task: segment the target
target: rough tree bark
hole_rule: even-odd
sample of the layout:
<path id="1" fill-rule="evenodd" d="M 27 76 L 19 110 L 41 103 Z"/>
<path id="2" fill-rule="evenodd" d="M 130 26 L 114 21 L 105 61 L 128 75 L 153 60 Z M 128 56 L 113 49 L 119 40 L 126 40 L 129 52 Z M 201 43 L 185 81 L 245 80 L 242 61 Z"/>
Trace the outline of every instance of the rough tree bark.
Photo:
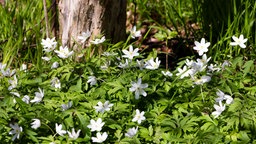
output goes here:
<path id="1" fill-rule="evenodd" d="M 125 25 L 126 21 L 126 6 L 127 0 L 59 0 L 59 16 L 60 32 L 60 36 L 62 40 L 62 45 L 67 45 L 71 47 L 75 44 L 74 41 L 78 41 L 77 36 L 79 36 L 82 32 L 86 32 L 88 30 L 92 33 L 92 37 L 101 34 L 105 35 L 107 39 L 109 39 L 113 42 L 117 42 L 121 40 L 124 40 L 125 36 L 126 29 Z"/>

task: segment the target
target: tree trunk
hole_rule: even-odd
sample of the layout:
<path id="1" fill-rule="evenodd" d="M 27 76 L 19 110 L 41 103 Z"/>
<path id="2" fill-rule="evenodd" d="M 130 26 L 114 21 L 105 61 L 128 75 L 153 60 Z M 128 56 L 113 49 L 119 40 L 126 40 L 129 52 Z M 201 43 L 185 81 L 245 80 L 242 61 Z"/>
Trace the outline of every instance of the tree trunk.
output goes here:
<path id="1" fill-rule="evenodd" d="M 70 47 L 75 46 L 75 41 L 78 42 L 77 38 L 82 32 L 86 32 L 88 29 L 92 34 L 92 38 L 102 33 L 106 38 L 112 40 L 110 41 L 114 43 L 125 39 L 126 27 L 125 28 L 126 18 L 126 6 L 127 0 L 59 0 L 59 16 L 60 32 L 60 36 L 62 40 L 62 46 L 66 45 Z M 73 49 L 77 49 L 76 45 Z"/>

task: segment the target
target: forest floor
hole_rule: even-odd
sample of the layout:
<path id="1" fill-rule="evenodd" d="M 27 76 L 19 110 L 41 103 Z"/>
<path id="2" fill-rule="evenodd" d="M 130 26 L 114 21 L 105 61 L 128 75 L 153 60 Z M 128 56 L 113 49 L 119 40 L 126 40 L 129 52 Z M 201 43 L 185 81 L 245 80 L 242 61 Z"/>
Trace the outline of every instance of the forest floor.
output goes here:
<path id="1" fill-rule="evenodd" d="M 186 31 L 183 26 L 179 27 L 178 31 L 172 26 L 160 26 L 156 23 L 151 21 L 151 22 L 141 19 L 137 16 L 136 20 L 133 12 L 129 11 L 127 13 L 127 31 L 131 30 L 132 27 L 136 25 L 136 21 L 141 23 L 141 26 L 136 29 L 141 31 L 142 36 L 133 41 L 136 45 L 140 45 L 140 49 L 147 53 L 151 52 L 154 49 L 156 49 L 162 65 L 167 69 L 175 69 L 176 65 L 180 59 L 189 56 L 197 56 L 193 49 L 195 38 L 194 34 L 200 31 L 200 27 L 197 23 L 193 23 L 189 21 L 186 24 Z M 177 32 L 177 35 L 169 39 L 159 40 L 161 39 L 156 38 L 156 35 L 159 31 L 159 29 L 153 27 L 161 27 L 161 29 L 163 29 Z"/>

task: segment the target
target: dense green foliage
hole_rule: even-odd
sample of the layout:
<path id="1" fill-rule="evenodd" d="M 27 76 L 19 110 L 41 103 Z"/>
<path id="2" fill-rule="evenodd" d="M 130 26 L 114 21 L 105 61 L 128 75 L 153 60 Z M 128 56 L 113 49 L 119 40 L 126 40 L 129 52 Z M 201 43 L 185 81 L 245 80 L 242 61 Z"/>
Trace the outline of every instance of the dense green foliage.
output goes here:
<path id="1" fill-rule="evenodd" d="M 249 0 L 243 1 L 242 7 L 249 7 L 250 11 L 243 11 L 234 4 L 230 5 L 237 14 L 225 17 L 218 13 L 212 12 L 225 20 L 218 34 L 213 34 L 213 29 L 208 30 L 204 24 L 208 23 L 214 25 L 211 20 L 206 20 L 207 16 L 202 16 L 206 2 L 192 0 L 176 1 L 163 0 L 157 3 L 153 0 L 135 0 L 132 5 L 136 4 L 138 16 L 137 28 L 147 22 L 154 25 L 149 29 L 157 29 L 156 38 L 168 43 L 170 39 L 180 37 L 187 45 L 204 37 L 212 43 L 204 56 L 194 51 L 197 56 L 188 57 L 181 59 L 173 71 L 166 70 L 163 65 L 157 64 L 159 52 L 153 49 L 149 54 L 141 50 L 137 53 L 135 48 L 142 44 L 136 41 L 131 42 L 131 33 L 126 42 L 120 42 L 116 44 L 110 44 L 106 41 L 97 45 L 87 41 L 88 47 L 81 53 L 76 53 L 61 51 L 58 42 L 51 51 L 44 46 L 43 13 L 37 11 L 42 8 L 42 2 L 34 0 L 29 3 L 25 0 L 7 3 L 7 7 L 0 7 L 0 13 L 2 17 L 0 24 L 0 46 L 1 52 L 0 79 L 0 143 L 54 143 L 58 144 L 73 143 L 92 143 L 97 133 L 90 128 L 92 121 L 101 118 L 105 125 L 97 131 L 106 132 L 108 136 L 102 143 L 119 143 L 124 144 L 135 143 L 155 143 L 159 144 L 178 143 L 255 143 L 256 135 L 256 100 L 255 49 L 255 31 L 255 20 L 251 17 L 255 16 L 255 4 Z M 241 42 L 247 46 L 243 49 L 241 45 L 231 46 L 229 42 L 234 42 L 233 35 L 237 37 L 242 33 L 249 41 Z M 99 109 L 99 102 L 105 103 L 107 101 L 114 106 L 106 106 L 103 113 Z M 64 133 L 74 128 L 76 132 L 81 131 L 77 138 Z M 187 26 L 189 21 L 196 22 L 201 27 L 197 30 Z M 56 124 L 62 126 L 61 130 L 66 130 L 61 137 L 61 131 L 57 129 Z M 128 134 L 129 128 L 137 128 L 137 132 Z M 34 119 L 40 120 L 40 125 L 34 124 Z M 221 107 L 223 103 L 224 109 L 218 110 L 217 106 Z M 217 2 L 212 4 L 217 7 L 221 4 Z M 185 35 L 181 35 L 181 30 L 185 30 Z M 133 46 L 134 50 L 126 51 Z M 45 60 L 46 55 L 51 60 Z M 246 20 L 238 19 L 242 17 Z M 141 112 L 140 116 L 136 113 Z"/>

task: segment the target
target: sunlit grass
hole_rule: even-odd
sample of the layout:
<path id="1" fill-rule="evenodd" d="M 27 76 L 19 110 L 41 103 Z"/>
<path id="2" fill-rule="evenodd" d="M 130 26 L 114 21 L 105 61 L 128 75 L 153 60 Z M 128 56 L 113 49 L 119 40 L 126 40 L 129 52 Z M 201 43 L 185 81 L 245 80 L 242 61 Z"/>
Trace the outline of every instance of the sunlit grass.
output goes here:
<path id="1" fill-rule="evenodd" d="M 40 69 L 40 61 L 42 53 L 42 48 L 37 44 L 40 44 L 41 39 L 44 35 L 43 20 L 42 5 L 42 1 L 24 1 L 6 2 L 6 6 L 0 7 L 0 13 L 1 17 L 0 26 L 1 31 L 0 38 L 0 45 L 2 58 L 2 62 L 9 65 L 13 64 L 18 65 L 25 61 L 35 64 Z"/>

